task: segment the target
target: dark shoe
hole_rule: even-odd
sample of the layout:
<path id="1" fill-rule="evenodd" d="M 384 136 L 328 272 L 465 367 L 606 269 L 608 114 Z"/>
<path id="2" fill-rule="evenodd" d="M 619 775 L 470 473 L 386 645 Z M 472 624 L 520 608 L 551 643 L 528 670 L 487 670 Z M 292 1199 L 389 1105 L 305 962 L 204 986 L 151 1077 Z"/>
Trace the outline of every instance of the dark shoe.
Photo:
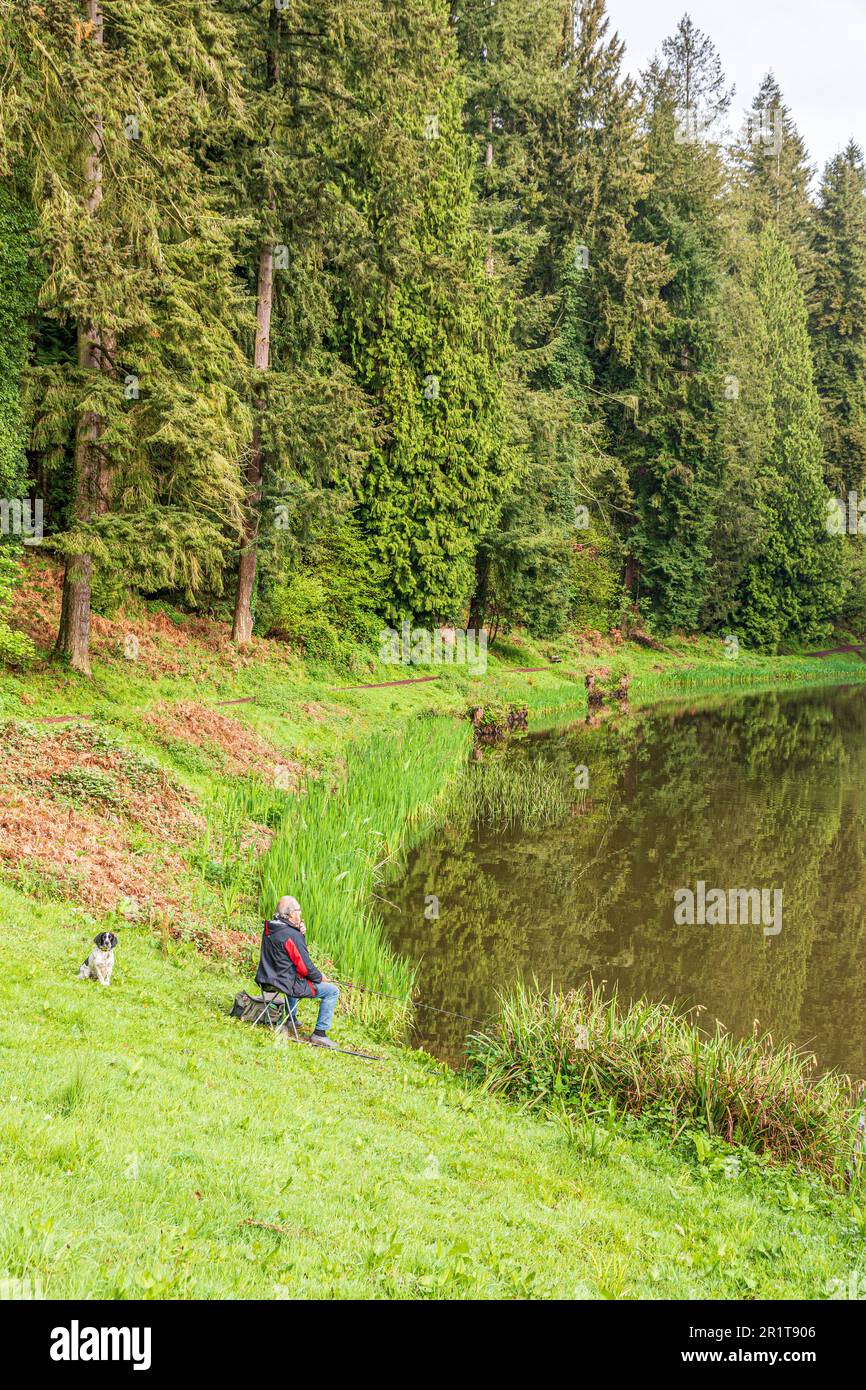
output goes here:
<path id="1" fill-rule="evenodd" d="M 309 1041 L 312 1045 L 334 1050 L 339 1046 L 325 1034 L 314 1031 L 310 1037 Z"/>

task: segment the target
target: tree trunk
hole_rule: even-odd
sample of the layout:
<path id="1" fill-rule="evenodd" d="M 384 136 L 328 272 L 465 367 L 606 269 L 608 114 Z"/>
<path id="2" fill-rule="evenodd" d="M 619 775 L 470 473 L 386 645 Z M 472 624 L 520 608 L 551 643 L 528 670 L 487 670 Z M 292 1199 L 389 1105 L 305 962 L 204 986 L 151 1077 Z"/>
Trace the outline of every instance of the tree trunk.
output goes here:
<path id="1" fill-rule="evenodd" d="M 478 633 L 482 631 L 487 612 L 488 602 L 490 564 L 489 556 L 479 548 L 476 552 L 475 563 L 475 586 L 471 601 L 467 626 L 469 630 Z"/>
<path id="2" fill-rule="evenodd" d="M 246 473 L 246 513 L 244 529 L 244 541 L 239 560 L 236 599 L 232 639 L 239 645 L 247 645 L 251 641 L 253 622 L 251 605 L 257 566 L 257 543 L 263 475 L 261 433 L 260 425 L 255 425 Z M 261 371 L 268 371 L 270 355 L 270 333 L 273 298 L 274 247 L 272 243 L 266 243 L 261 247 L 257 293 L 257 324 L 254 353 L 254 367 Z M 256 410 L 264 409 L 264 401 L 257 400 Z"/>
<path id="3" fill-rule="evenodd" d="M 92 674 L 89 660 L 90 604 L 92 569 L 92 557 L 88 554 L 67 556 L 65 569 L 60 621 L 55 654 L 65 658 L 72 669 L 88 677 Z"/>
<path id="4" fill-rule="evenodd" d="M 85 552 L 68 555 L 66 559 L 60 621 L 54 654 L 68 661 L 72 669 L 87 676 L 91 674 L 89 654 L 92 555 Z M 73 516 L 76 523 L 88 523 L 94 514 L 107 509 L 107 466 L 99 444 L 103 423 L 99 415 L 91 411 L 83 411 L 78 424 L 74 461 L 75 493 L 73 501 Z M 85 160 L 85 175 L 89 191 L 85 202 L 88 216 L 94 216 L 102 200 L 102 167 L 103 129 L 101 116 L 97 116 L 93 122 L 89 138 L 90 148 Z M 78 365 L 91 370 L 104 370 L 101 334 L 94 325 L 80 325 L 78 336 Z M 91 41 L 98 46 L 104 43 L 103 18 L 100 0 L 88 0 L 87 9 Z"/>
<path id="5" fill-rule="evenodd" d="M 241 647 L 251 642 L 253 624 L 252 603 L 257 567 L 257 550 L 263 477 L 261 425 L 257 423 L 254 427 L 246 473 L 246 507 L 243 544 L 239 558 L 235 609 L 232 636 L 234 642 Z M 253 364 L 256 371 L 268 371 L 270 363 L 270 336 L 273 300 L 274 243 L 266 242 L 261 246 L 257 287 L 257 321 Z M 280 79 L 279 38 L 282 26 L 282 12 L 273 4 L 269 12 L 266 60 L 267 64 L 267 86 L 272 89 Z M 265 400 L 257 399 L 254 408 L 260 413 L 265 409 Z M 273 214 L 274 200 L 272 192 L 268 202 Z"/>
<path id="6" fill-rule="evenodd" d="M 626 591 L 630 596 L 634 597 L 637 585 L 639 574 L 639 568 L 636 559 L 631 555 L 627 555 L 625 562 L 624 575 L 624 586 Z"/>

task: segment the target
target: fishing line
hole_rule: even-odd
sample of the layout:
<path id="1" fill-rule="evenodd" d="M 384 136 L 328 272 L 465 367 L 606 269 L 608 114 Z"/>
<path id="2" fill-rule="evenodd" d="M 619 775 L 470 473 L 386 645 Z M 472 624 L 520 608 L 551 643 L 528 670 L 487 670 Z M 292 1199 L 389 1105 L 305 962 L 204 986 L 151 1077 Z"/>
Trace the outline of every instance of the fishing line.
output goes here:
<path id="1" fill-rule="evenodd" d="M 486 1018 L 481 1019 L 454 1011 L 435 1006 L 424 1001 L 415 999 L 407 1000 L 398 996 L 394 996 L 371 988 L 334 979 L 334 983 L 340 986 L 349 993 L 353 990 L 363 993 L 370 994 L 404 1005 L 409 1002 L 414 1006 L 482 1026 L 494 1018 L 495 1014 L 489 1014 Z"/>

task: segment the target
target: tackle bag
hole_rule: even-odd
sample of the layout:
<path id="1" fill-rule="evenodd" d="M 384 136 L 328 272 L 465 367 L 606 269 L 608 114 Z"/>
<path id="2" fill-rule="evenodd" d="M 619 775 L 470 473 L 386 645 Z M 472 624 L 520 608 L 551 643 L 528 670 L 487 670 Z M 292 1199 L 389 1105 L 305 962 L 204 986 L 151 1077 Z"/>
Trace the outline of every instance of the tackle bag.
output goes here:
<path id="1" fill-rule="evenodd" d="M 262 997 L 252 996 L 246 991 L 242 991 L 235 996 L 230 1013 L 231 1017 L 255 1024 L 265 1021 L 266 1011 L 271 1010 L 272 1022 L 276 1022 L 283 1012 L 283 1002 L 281 998 L 275 997 L 266 1002 Z"/>

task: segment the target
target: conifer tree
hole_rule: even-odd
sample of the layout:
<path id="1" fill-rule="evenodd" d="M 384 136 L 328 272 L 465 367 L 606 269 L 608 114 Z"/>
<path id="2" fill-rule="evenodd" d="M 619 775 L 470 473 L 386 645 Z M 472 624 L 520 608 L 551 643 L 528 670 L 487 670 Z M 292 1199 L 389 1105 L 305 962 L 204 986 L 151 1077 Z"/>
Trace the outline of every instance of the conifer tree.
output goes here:
<path id="1" fill-rule="evenodd" d="M 719 429 L 722 404 L 719 314 L 723 228 L 720 203 L 725 173 L 711 125 L 696 132 L 687 112 L 708 112 L 713 119 L 723 114 L 728 100 L 713 44 L 685 18 L 645 75 L 643 84 L 647 113 L 647 167 L 654 181 L 640 204 L 638 225 L 642 238 L 667 248 L 671 274 L 661 293 L 666 315 L 647 339 L 642 352 L 640 400 L 632 424 L 619 438 L 632 481 L 637 519 L 627 541 L 637 567 L 641 595 L 663 627 L 695 628 L 710 582 L 707 563 L 718 503 L 722 463 Z"/>
<path id="2" fill-rule="evenodd" d="M 376 30 L 377 7 L 368 0 L 262 0 L 240 11 L 229 2 L 221 6 L 237 25 L 237 43 L 245 59 L 246 124 L 234 144 L 211 155 L 243 224 L 240 252 L 256 305 L 256 329 L 251 346 L 255 424 L 246 459 L 244 537 L 238 564 L 232 637 L 242 645 L 251 639 L 261 520 L 265 511 L 278 518 L 288 539 L 297 522 L 298 503 L 330 487 L 344 491 L 358 477 L 360 461 L 371 444 L 373 410 L 338 350 L 334 335 L 339 289 L 370 256 L 371 232 L 357 215 L 347 188 L 346 152 L 383 113 L 373 113 L 354 89 L 353 72 L 388 63 Z"/>
<path id="3" fill-rule="evenodd" d="M 740 618 L 743 633 L 754 646 L 774 646 L 784 640 L 803 642 L 822 637 L 843 595 L 842 541 L 827 531 L 828 494 L 824 484 L 820 429 L 820 408 L 814 382 L 805 303 L 793 258 L 771 224 L 761 233 L 754 277 L 755 292 L 766 327 L 767 366 L 772 402 L 772 432 L 766 447 L 760 519 L 763 541 L 760 555 L 747 567 L 742 582 Z"/>
<path id="4" fill-rule="evenodd" d="M 812 301 L 811 325 L 816 384 L 821 402 L 825 478 L 841 498 L 850 490 L 861 491 L 866 477 L 866 170 L 861 149 L 851 140 L 844 151 L 829 162 L 823 176 L 816 219 L 816 275 Z"/>
<path id="5" fill-rule="evenodd" d="M 768 73 L 755 96 L 731 151 L 735 190 L 746 212 L 750 229 L 757 233 L 770 222 L 793 256 L 808 302 L 815 274 L 814 229 L 814 209 L 810 198 L 809 187 L 813 171 L 804 142 L 794 122 L 779 85 L 772 73 Z"/>
<path id="6" fill-rule="evenodd" d="M 720 302 L 721 345 L 720 360 L 722 405 L 720 423 L 721 470 L 720 502 L 710 537 L 709 582 L 705 596 L 700 625 L 726 633 L 737 632 L 743 572 L 761 553 L 764 545 L 763 508 L 768 498 L 769 482 L 765 465 L 768 441 L 775 432 L 766 321 L 755 288 L 756 241 L 747 229 L 743 215 L 731 207 L 725 237 Z"/>
<path id="7" fill-rule="evenodd" d="M 26 433 L 22 397 L 22 380 L 27 361 L 35 304 L 36 282 L 32 257 L 32 215 L 19 181 L 8 175 L 0 180 L 0 497 L 5 499 L 20 498 L 24 486 Z"/>
<path id="8" fill-rule="evenodd" d="M 580 0 L 574 11 L 574 41 L 567 69 L 567 118 L 563 128 L 575 137 L 560 180 L 554 180 L 554 195 L 561 188 L 560 213 L 588 263 L 563 306 L 563 335 L 572 340 L 581 334 L 589 370 L 586 381 L 592 469 L 583 475 L 581 492 L 589 493 L 593 524 L 607 534 L 606 550 L 614 534 L 626 539 L 634 495 L 624 447 L 639 414 L 645 382 L 644 363 L 655 335 L 668 318 L 661 291 L 673 275 L 666 248 L 653 240 L 639 221 L 639 208 L 652 190 L 653 175 L 647 168 L 645 132 L 641 130 L 641 107 L 635 83 L 622 73 L 624 46 L 616 33 L 610 35 L 605 0 Z M 630 590 L 634 582 L 635 560 L 627 545 L 625 552 L 625 579 Z"/>
<path id="9" fill-rule="evenodd" d="M 233 110 L 237 75 L 231 32 L 204 0 L 176 3 L 52 0 L 14 8 L 3 0 L 0 39 L 0 147 L 6 160 L 26 159 L 36 194 L 36 239 L 48 267 L 39 302 L 44 314 L 77 335 L 75 354 L 33 373 L 31 382 L 32 444 L 59 467 L 69 466 L 69 437 L 73 437 L 72 502 L 66 531 L 54 541 L 67 559 L 57 652 L 76 670 L 88 674 L 91 588 L 95 563 L 121 571 L 144 586 L 174 585 L 192 594 L 205 579 L 219 586 L 226 541 L 240 523 L 238 463 L 246 409 L 236 335 L 244 307 L 234 280 L 228 235 L 193 152 Z"/>
<path id="10" fill-rule="evenodd" d="M 562 552 L 574 518 L 572 467 L 564 447 L 564 436 L 571 431 L 572 405 L 550 388 L 549 373 L 556 350 L 557 275 L 565 244 L 550 222 L 550 196 L 556 159 L 554 132 L 563 110 L 564 89 L 561 76 L 568 4 L 507 0 L 493 8 L 483 0 L 461 0 L 451 8 L 466 89 L 462 118 L 473 152 L 473 184 L 477 227 L 484 242 L 487 275 L 510 307 L 511 318 L 507 373 L 507 430 L 513 453 L 510 478 L 478 541 L 468 625 L 478 630 L 495 615 L 502 619 L 550 608 L 533 577 L 539 573 L 561 574 Z M 518 595 L 533 592 L 532 602 L 523 606 Z"/>
<path id="11" fill-rule="evenodd" d="M 671 277 L 665 249 L 641 236 L 636 224 L 638 205 L 650 192 L 654 176 L 646 168 L 644 135 L 641 129 L 641 110 L 635 83 L 622 73 L 624 45 L 616 33 L 610 34 L 605 0 L 581 0 L 575 7 L 575 36 L 566 71 L 567 103 L 563 127 L 570 147 L 562 160 L 562 176 L 553 180 L 551 201 L 564 226 L 563 238 L 586 246 L 587 272 L 581 279 L 581 306 L 575 305 L 588 327 L 587 344 L 599 388 L 627 395 L 635 380 L 630 374 L 652 329 L 664 316 L 659 290 Z M 622 417 L 621 401 L 615 401 L 611 417 L 617 424 Z"/>
<path id="12" fill-rule="evenodd" d="M 359 491 L 359 520 L 389 578 L 388 617 L 415 614 L 430 622 L 458 618 L 471 593 L 476 545 L 496 512 L 510 457 L 504 428 L 501 366 L 507 347 L 507 320 L 497 285 L 485 272 L 485 248 L 474 223 L 470 161 L 461 126 L 462 91 L 454 42 L 444 14 L 424 0 L 389 0 L 379 7 L 376 35 L 391 58 L 360 79 L 356 99 L 379 114 L 375 125 L 364 128 L 349 148 L 353 207 L 374 233 L 372 264 L 347 284 L 341 311 L 341 334 L 358 379 L 377 408 L 381 431 L 365 465 Z"/>
<path id="13" fill-rule="evenodd" d="M 466 122 L 477 148 L 475 185 L 481 228 L 487 230 L 490 268 L 499 277 L 514 306 L 510 376 L 511 428 L 518 459 L 501 518 L 479 545 L 472 622 L 479 626 L 489 605 L 501 611 L 505 589 L 512 604 L 524 593 L 513 615 L 548 632 L 558 605 L 560 624 L 569 618 L 561 597 L 568 586 L 567 557 L 587 536 L 578 523 L 594 511 L 593 524 L 610 525 L 609 504 L 626 500 L 625 474 L 604 446 L 607 393 L 592 384 L 631 362 L 635 339 L 652 320 L 654 297 L 664 276 L 664 252 L 636 241 L 631 226 L 637 197 L 648 185 L 642 170 L 634 88 L 621 76 L 622 44 L 608 34 L 604 0 L 582 0 L 579 5 L 462 4 L 457 13 L 457 29 L 469 85 Z"/>

